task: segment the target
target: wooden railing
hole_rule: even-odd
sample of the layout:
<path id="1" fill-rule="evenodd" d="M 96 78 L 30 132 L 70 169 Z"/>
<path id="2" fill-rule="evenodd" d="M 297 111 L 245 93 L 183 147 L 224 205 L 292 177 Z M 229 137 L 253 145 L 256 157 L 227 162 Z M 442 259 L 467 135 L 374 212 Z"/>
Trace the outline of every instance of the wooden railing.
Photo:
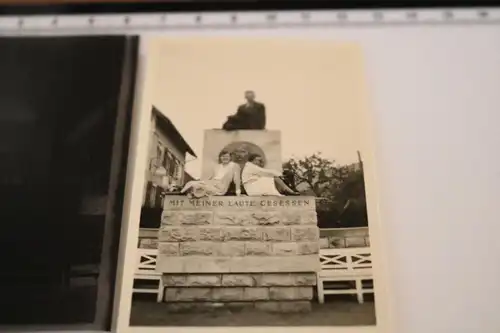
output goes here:
<path id="1" fill-rule="evenodd" d="M 324 299 L 325 295 L 353 294 L 357 295 L 358 302 L 363 303 L 365 293 L 373 293 L 373 282 L 371 248 L 367 247 L 363 248 L 324 249 L 320 250 L 319 257 L 321 268 L 317 275 L 317 281 L 318 299 L 319 303 L 324 303 Z M 328 283 L 332 284 L 329 286 L 325 285 Z"/>
<path id="2" fill-rule="evenodd" d="M 134 276 L 134 284 L 133 293 L 140 293 L 157 294 L 157 302 L 161 302 L 163 298 L 164 287 L 162 279 L 162 274 L 156 272 L 156 267 L 158 251 L 157 249 L 137 249 L 137 255 L 136 270 Z M 139 285 L 143 281 L 155 281 L 156 285 L 150 286 L 149 284 Z"/>

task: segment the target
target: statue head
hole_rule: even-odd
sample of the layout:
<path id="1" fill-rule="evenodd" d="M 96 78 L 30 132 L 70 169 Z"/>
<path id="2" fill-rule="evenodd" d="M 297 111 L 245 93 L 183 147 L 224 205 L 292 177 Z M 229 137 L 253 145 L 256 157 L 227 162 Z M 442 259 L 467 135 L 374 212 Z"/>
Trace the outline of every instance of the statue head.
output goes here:
<path id="1" fill-rule="evenodd" d="M 234 162 L 238 163 L 242 163 L 246 162 L 249 153 L 248 150 L 242 145 L 237 147 L 233 150 L 233 158 Z"/>
<path id="2" fill-rule="evenodd" d="M 250 102 L 248 103 L 254 102 L 255 98 L 255 92 L 251 90 L 247 90 L 244 95 L 246 100 L 248 101 L 246 102 Z"/>

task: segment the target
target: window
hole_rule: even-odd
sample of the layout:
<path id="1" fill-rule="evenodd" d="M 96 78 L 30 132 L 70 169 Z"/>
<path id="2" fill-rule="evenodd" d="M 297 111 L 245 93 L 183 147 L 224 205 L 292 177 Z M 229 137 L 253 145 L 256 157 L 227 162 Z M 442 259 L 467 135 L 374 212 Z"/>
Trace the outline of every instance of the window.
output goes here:
<path id="1" fill-rule="evenodd" d="M 176 160 L 176 168 L 174 176 L 180 182 L 182 182 L 183 176 L 183 167 L 180 161 L 178 160 Z"/>
<path id="2" fill-rule="evenodd" d="M 157 147 L 156 157 L 159 161 L 160 160 L 162 155 L 163 149 L 162 145 L 158 140 Z"/>
<path id="3" fill-rule="evenodd" d="M 169 153 L 169 165 L 167 173 L 169 176 L 173 176 L 175 175 L 176 159 L 173 155 Z"/>
<path id="4" fill-rule="evenodd" d="M 165 153 L 163 157 L 162 166 L 166 169 L 167 173 L 167 176 L 169 173 L 169 168 L 170 164 L 169 160 L 171 159 L 171 155 L 169 151 L 167 150 L 165 150 Z"/>
<path id="5" fill-rule="evenodd" d="M 163 158 L 162 165 L 165 169 L 167 173 L 167 175 L 174 178 L 178 178 L 179 176 L 180 164 L 181 164 L 179 160 L 169 151 L 166 148 Z"/>

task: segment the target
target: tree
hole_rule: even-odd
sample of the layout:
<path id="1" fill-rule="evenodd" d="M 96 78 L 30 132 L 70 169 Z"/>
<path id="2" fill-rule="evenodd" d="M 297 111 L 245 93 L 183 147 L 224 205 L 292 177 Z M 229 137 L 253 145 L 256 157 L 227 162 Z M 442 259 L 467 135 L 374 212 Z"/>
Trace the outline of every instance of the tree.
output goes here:
<path id="1" fill-rule="evenodd" d="M 337 219 L 338 227 L 356 227 L 367 226 L 368 221 L 367 216 L 364 177 L 363 168 L 362 170 L 362 163 L 360 168 L 350 171 L 347 176 L 343 181 L 339 189 L 335 193 L 338 202 L 344 202 L 341 212 Z"/>
<path id="2" fill-rule="evenodd" d="M 329 191 L 329 185 L 341 182 L 345 176 L 347 169 L 335 165 L 335 161 L 323 158 L 319 152 L 312 155 L 301 159 L 292 158 L 283 164 L 283 169 L 291 171 L 294 175 L 294 180 L 296 184 L 305 184 L 317 197 L 321 197 Z"/>
<path id="3" fill-rule="evenodd" d="M 301 159 L 292 158 L 283 164 L 283 169 L 293 175 L 294 181 L 296 185 L 299 189 L 305 189 L 301 192 L 308 192 L 318 198 L 317 202 L 318 222 L 319 226 L 324 228 L 339 227 L 365 226 L 367 222 L 366 213 L 366 202 L 364 188 L 364 180 L 362 167 L 362 163 L 351 165 L 337 165 L 335 161 L 322 157 L 320 153 L 316 153 Z"/>

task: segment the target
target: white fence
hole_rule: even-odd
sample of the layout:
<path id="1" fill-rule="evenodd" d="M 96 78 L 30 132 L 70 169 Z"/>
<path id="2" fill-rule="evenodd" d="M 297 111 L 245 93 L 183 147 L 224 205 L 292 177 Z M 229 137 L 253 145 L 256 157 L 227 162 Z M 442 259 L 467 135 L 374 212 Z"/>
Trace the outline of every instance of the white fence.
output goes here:
<path id="1" fill-rule="evenodd" d="M 373 293 L 373 282 L 371 250 L 368 246 L 363 248 L 324 249 L 320 250 L 319 258 L 321 265 L 321 270 L 317 274 L 317 282 L 318 300 L 320 304 L 324 303 L 325 295 L 356 294 L 359 303 L 363 303 L 365 293 Z"/>
<path id="2" fill-rule="evenodd" d="M 152 293 L 157 295 L 157 302 L 161 302 L 163 299 L 164 287 L 162 279 L 162 274 L 156 272 L 156 267 L 158 251 L 157 249 L 143 249 L 139 248 L 137 253 L 136 270 L 134 276 L 134 284 L 133 293 L 146 293 L 150 294 Z M 146 282 L 153 282 L 153 285 L 143 283 Z M 142 282 L 144 286 L 138 286 Z"/>

